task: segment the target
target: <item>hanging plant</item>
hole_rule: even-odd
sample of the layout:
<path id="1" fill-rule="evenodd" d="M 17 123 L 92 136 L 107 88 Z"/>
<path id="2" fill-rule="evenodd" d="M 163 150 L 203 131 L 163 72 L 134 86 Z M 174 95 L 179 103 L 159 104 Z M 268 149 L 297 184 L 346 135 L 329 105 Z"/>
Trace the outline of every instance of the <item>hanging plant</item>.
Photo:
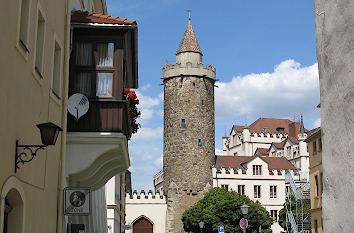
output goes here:
<path id="1" fill-rule="evenodd" d="M 135 91 L 132 91 L 128 88 L 124 88 L 123 93 L 123 99 L 124 99 L 128 100 L 130 111 L 131 123 L 132 129 L 132 133 L 136 133 L 140 127 L 140 124 L 137 123 L 136 120 L 140 116 L 141 112 L 138 110 L 137 105 L 139 104 L 139 100 L 137 98 Z"/>

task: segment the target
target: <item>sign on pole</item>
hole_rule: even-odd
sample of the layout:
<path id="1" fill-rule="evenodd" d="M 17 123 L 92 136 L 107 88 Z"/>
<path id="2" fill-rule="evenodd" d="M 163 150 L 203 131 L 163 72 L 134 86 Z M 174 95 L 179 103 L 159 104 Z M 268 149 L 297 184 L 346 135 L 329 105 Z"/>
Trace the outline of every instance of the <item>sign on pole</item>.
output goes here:
<path id="1" fill-rule="evenodd" d="M 218 226 L 218 232 L 221 233 L 219 232 L 224 232 L 224 226 Z"/>
<path id="2" fill-rule="evenodd" d="M 248 220 L 244 218 L 241 219 L 239 224 L 242 229 L 246 229 L 248 226 Z"/>
<path id="3" fill-rule="evenodd" d="M 68 187 L 64 189 L 64 215 L 89 215 L 90 213 L 91 199 L 91 189 L 89 188 L 80 188 Z"/>

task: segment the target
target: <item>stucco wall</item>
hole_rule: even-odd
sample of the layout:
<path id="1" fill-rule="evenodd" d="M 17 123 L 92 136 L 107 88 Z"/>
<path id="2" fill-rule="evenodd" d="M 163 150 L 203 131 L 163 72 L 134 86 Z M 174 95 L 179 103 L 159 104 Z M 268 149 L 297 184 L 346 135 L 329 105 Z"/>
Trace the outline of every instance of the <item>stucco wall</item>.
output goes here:
<path id="1" fill-rule="evenodd" d="M 321 121 L 323 149 L 322 154 L 323 161 L 324 189 L 322 206 L 323 210 L 324 232 L 328 233 L 337 232 L 353 232 L 354 226 L 354 207 L 353 209 L 354 197 L 353 193 L 354 187 L 354 145 L 353 141 L 354 135 L 354 80 L 353 76 L 354 58 L 353 54 L 354 22 L 354 2 L 350 0 L 314 0 L 315 6 L 317 54 L 320 80 L 321 114 Z"/>
<path id="2" fill-rule="evenodd" d="M 132 196 L 127 193 L 126 200 L 126 224 L 132 224 L 141 217 L 144 217 L 150 221 L 153 225 L 153 233 L 166 233 L 165 229 L 166 227 L 166 216 L 167 206 L 165 197 L 161 194 L 156 194 L 154 197 L 151 192 L 147 194 L 143 193 L 138 194 L 134 192 Z M 127 233 L 132 233 L 133 229 L 124 231 Z"/>
<path id="3" fill-rule="evenodd" d="M 61 45 L 62 55 L 60 60 L 62 65 L 60 70 L 62 74 L 61 81 L 62 93 L 66 93 L 64 88 L 67 82 L 64 71 L 65 31 L 66 14 L 65 1 L 44 0 L 34 1 L 29 1 L 28 34 L 28 40 L 26 44 L 29 52 L 26 51 L 19 41 L 20 27 L 24 28 L 24 24 L 20 26 L 21 0 L 2 1 L 2 13 L 0 17 L 0 26 L 2 35 L 0 39 L 0 66 L 1 70 L 0 85 L 0 139 L 1 143 L 0 182 L 0 192 L 3 192 L 8 180 L 15 176 L 23 192 L 26 208 L 23 215 L 25 232 L 31 233 L 38 232 L 56 232 L 57 224 L 57 212 L 62 211 L 58 206 L 58 200 L 61 194 L 58 192 L 61 178 L 61 166 L 63 155 L 65 151 L 65 137 L 63 131 L 59 136 L 55 146 L 50 146 L 38 152 L 36 157 L 29 163 L 19 165 L 19 170 L 14 174 L 15 144 L 17 139 L 20 144 L 35 145 L 41 144 L 40 130 L 35 125 L 50 121 L 64 129 L 66 128 L 64 117 L 66 113 L 65 101 L 66 95 L 62 94 L 60 99 L 54 96 L 51 90 L 52 86 L 55 40 Z M 39 77 L 34 68 L 36 52 L 37 17 L 39 10 L 45 18 L 43 53 L 42 78 Z M 0 229 L 3 230 L 3 219 L 0 219 Z M 4 206 L 0 204 L 1 213 Z"/>

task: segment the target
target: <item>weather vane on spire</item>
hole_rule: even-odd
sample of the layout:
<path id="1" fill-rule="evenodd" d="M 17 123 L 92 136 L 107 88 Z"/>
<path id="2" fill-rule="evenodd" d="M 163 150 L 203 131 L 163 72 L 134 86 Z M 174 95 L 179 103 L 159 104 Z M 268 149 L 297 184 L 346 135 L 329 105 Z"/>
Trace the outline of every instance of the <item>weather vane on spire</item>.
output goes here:
<path id="1" fill-rule="evenodd" d="M 189 16 L 189 21 L 191 18 L 191 14 L 192 10 L 188 9 L 185 11 L 188 12 Z"/>

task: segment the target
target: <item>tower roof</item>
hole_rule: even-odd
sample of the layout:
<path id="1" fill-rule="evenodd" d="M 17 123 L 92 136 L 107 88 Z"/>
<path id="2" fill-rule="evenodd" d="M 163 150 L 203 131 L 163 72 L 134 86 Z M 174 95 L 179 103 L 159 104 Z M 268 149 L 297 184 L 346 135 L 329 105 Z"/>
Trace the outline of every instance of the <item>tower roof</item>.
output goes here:
<path id="1" fill-rule="evenodd" d="M 203 54 L 201 50 L 197 39 L 191 22 L 191 19 L 189 19 L 184 35 L 181 41 L 178 49 L 176 53 L 176 55 L 183 52 L 193 52 L 200 53 L 202 56 Z"/>

